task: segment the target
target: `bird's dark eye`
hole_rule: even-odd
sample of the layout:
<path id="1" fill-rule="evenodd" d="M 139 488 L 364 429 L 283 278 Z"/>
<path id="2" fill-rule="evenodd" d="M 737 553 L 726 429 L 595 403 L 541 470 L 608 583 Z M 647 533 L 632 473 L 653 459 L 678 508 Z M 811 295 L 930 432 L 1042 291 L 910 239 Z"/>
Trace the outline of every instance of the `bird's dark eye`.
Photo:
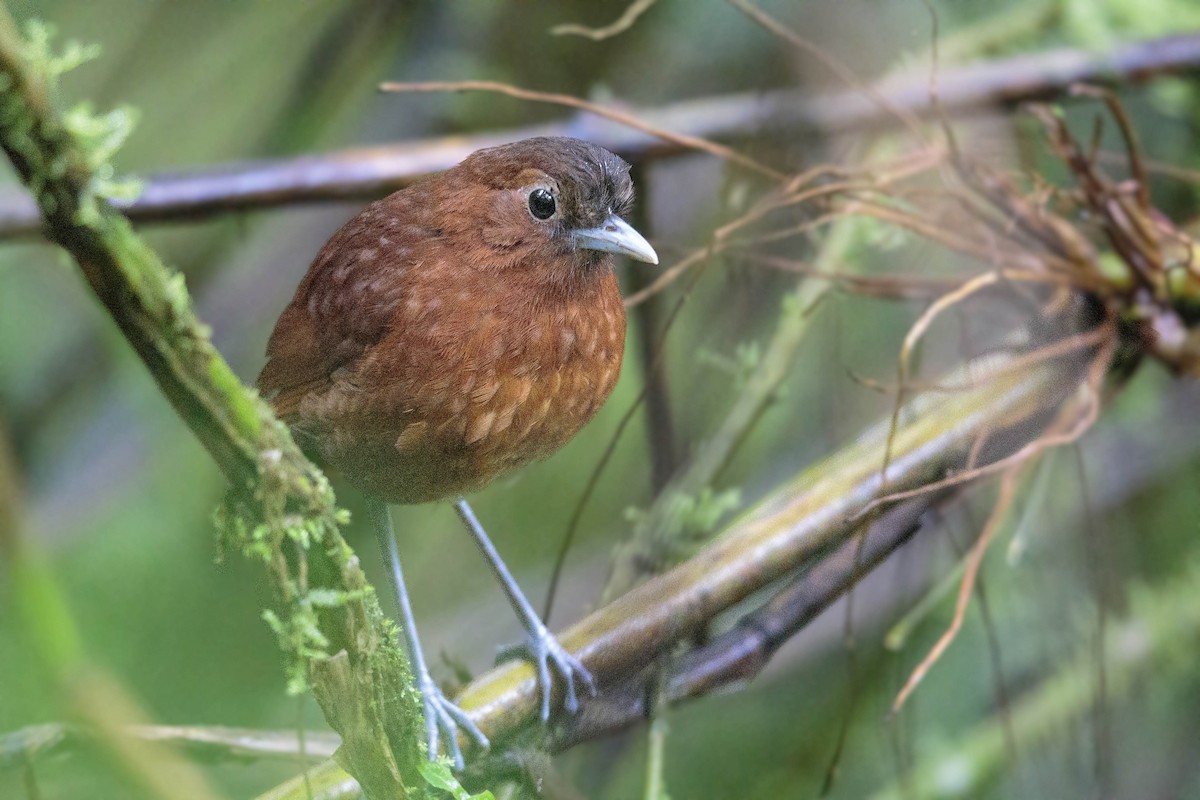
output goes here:
<path id="1" fill-rule="evenodd" d="M 552 193 L 542 187 L 534 190 L 529 194 L 528 203 L 530 211 L 534 217 L 540 220 L 548 219 L 553 216 L 556 210 L 556 202 Z"/>

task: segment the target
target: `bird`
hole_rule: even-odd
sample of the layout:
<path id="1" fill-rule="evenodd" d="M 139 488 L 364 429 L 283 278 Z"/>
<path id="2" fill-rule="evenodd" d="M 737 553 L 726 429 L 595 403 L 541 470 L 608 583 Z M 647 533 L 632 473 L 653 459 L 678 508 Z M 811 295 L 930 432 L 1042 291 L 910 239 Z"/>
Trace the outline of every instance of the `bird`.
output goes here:
<path id="1" fill-rule="evenodd" d="M 420 644 L 398 552 L 389 506 L 448 500 L 488 561 L 526 633 L 525 647 L 539 676 L 542 721 L 551 716 L 552 668 L 564 685 L 564 709 L 574 714 L 578 707 L 578 685 L 595 694 L 595 678 L 550 633 L 510 573 L 464 496 L 528 463 L 548 457 L 572 439 L 609 397 L 621 372 L 626 314 L 614 270 L 614 255 L 656 265 L 659 259 L 651 244 L 626 221 L 635 196 L 628 163 L 599 145 L 567 137 L 537 137 L 475 151 L 454 167 L 373 202 L 342 227 L 322 246 L 273 329 L 257 387 L 304 448 L 361 492 L 387 564 L 417 685 L 422 694 L 429 759 L 436 759 L 442 737 L 458 769 L 463 767 L 458 726 L 484 748 L 488 738 L 432 679 Z"/>

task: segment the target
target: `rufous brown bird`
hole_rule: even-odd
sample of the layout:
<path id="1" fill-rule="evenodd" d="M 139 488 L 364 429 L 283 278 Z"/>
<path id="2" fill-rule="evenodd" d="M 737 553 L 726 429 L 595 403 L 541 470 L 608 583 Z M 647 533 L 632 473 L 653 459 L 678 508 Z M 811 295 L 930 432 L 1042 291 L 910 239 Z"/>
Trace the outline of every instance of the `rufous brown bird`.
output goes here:
<path id="1" fill-rule="evenodd" d="M 626 162 L 588 142 L 567 138 L 534 138 L 474 153 L 451 170 L 374 202 L 339 230 L 321 249 L 274 329 L 257 385 L 305 446 L 364 493 L 395 584 L 405 634 L 424 701 L 430 759 L 436 757 L 441 733 L 460 767 L 457 724 L 485 747 L 487 739 L 463 711 L 448 700 L 431 678 L 417 638 L 387 506 L 450 499 L 495 572 L 528 635 L 527 645 L 542 687 L 542 719 L 550 717 L 551 666 L 564 682 L 565 709 L 577 709 L 576 681 L 595 692 L 592 676 L 549 632 L 522 593 L 462 496 L 526 463 L 549 456 L 568 441 L 591 419 L 616 384 L 623 356 L 625 314 L 612 263 L 612 253 L 656 264 L 655 250 L 623 218 L 630 210 L 634 192 Z"/>

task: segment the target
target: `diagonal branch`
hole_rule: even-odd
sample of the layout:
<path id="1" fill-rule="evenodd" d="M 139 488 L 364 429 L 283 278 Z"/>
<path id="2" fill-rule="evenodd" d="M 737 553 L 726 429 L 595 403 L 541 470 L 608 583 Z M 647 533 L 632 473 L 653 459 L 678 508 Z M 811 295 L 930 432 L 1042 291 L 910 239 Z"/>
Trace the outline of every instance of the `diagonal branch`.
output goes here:
<path id="1" fill-rule="evenodd" d="M 605 687 L 638 670 L 677 641 L 697 631 L 718 614 L 851 537 L 862 525 L 855 512 L 879 495 L 885 485 L 891 491 L 920 487 L 966 467 L 981 442 L 986 442 L 985 453 L 999 459 L 1037 438 L 1040 428 L 1080 383 L 1079 359 L 1067 358 L 1039 364 L 1019 373 L 998 369 L 971 389 L 949 396 L 936 392 L 918 396 L 909 404 L 893 439 L 892 456 L 885 477 L 879 468 L 888 438 L 888 425 L 877 426 L 843 451 L 806 469 L 735 519 L 713 543 L 695 557 L 645 583 L 569 628 L 559 639 L 582 660 Z M 528 663 L 508 663 L 477 679 L 460 694 L 459 702 L 493 741 L 504 740 L 533 720 L 538 702 L 534 674 Z M 565 723 L 568 727 L 585 724 L 592 706 L 585 703 L 578 718 Z M 988 375 L 987 366 L 975 364 L 973 376 Z"/>
<path id="2" fill-rule="evenodd" d="M 809 564 L 809 572 L 730 630 L 683 658 L 670 675 L 669 692 L 673 700 L 694 697 L 755 674 L 779 646 L 896 549 L 913 532 L 923 511 L 948 497 L 945 490 L 920 494 L 880 512 L 863 547 L 858 536 L 865 524 L 856 512 L 879 494 L 884 485 L 880 471 L 889 428 L 885 419 L 845 449 L 793 476 L 734 520 L 711 545 L 691 559 L 645 583 L 567 629 L 559 639 L 585 662 L 602 687 L 598 697 L 586 699 L 576 715 L 559 721 L 541 744 L 557 751 L 644 720 L 649 665 L 676 642 L 698 632 L 717 615 Z M 894 438 L 886 485 L 889 489 L 916 489 L 965 468 L 977 458 L 1001 460 L 1035 440 L 1066 399 L 1078 398 L 1086 372 L 1080 362 L 1088 353 L 1036 362 L 1024 370 L 1006 369 L 1006 360 L 982 359 L 961 371 L 974 379 L 969 388 L 951 394 L 934 390 L 910 399 Z M 535 721 L 539 697 L 532 668 L 524 662 L 508 662 L 475 679 L 457 699 L 498 748 L 471 769 L 491 775 L 521 770 L 511 758 L 518 741 L 538 738 Z M 338 767 L 327 761 L 309 775 L 351 792 L 352 788 Z M 294 779 L 262 797 L 272 800 L 298 800 L 305 796 L 302 782 Z"/>
<path id="3" fill-rule="evenodd" d="M 210 343 L 207 330 L 195 316 L 180 276 L 170 271 L 133 232 L 127 220 L 97 194 L 97 156 L 66 124 L 49 99 L 53 75 L 43 74 L 48 58 L 21 39 L 6 9 L 0 7 L 0 145 L 36 198 L 49 236 L 75 259 L 92 289 L 149 370 L 163 392 L 229 478 L 234 488 L 223 510 L 226 542 L 264 563 L 282 609 L 270 617 L 290 662 L 294 689 L 302 688 L 311 669 L 311 685 L 333 727 L 343 736 L 340 757 L 373 797 L 406 797 L 405 785 L 419 785 L 421 713 L 405 656 L 393 645 L 372 591 L 338 529 L 345 520 L 323 475 L 304 457 L 266 404 L 240 382 Z"/>

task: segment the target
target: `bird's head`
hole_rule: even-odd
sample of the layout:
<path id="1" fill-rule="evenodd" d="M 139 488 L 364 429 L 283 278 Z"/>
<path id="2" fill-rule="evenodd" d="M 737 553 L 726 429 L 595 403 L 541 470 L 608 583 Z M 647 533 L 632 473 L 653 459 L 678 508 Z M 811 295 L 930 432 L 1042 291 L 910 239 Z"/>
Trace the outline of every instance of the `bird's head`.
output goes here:
<path id="1" fill-rule="evenodd" d="M 444 199 L 467 212 L 454 215 L 465 228 L 457 233 L 467 237 L 485 250 L 481 265 L 493 269 L 523 269 L 543 272 L 545 281 L 572 284 L 611 267 L 610 253 L 657 265 L 655 249 L 623 218 L 631 209 L 634 195 L 629 165 L 613 153 L 590 143 L 566 137 L 538 137 L 475 152 L 447 174 L 449 191 Z"/>

